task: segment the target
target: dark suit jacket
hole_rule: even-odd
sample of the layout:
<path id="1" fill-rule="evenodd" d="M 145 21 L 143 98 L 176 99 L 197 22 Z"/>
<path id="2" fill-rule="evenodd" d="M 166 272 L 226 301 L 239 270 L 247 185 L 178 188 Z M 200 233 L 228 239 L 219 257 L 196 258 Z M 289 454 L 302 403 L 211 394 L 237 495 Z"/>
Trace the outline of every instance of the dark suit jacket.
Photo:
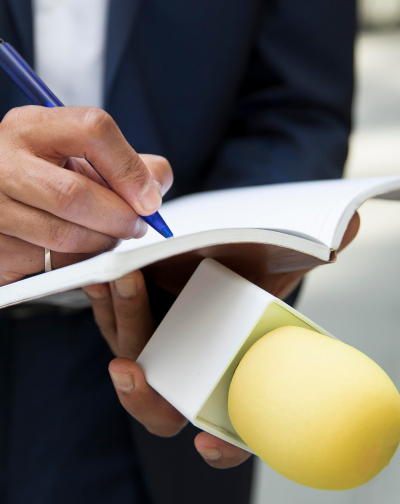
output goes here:
<path id="1" fill-rule="evenodd" d="M 106 83 L 106 108 L 115 119 L 129 142 L 139 152 L 150 152 L 165 155 L 171 162 L 175 175 L 175 183 L 169 197 L 206 189 L 290 181 L 340 177 L 347 151 L 353 80 L 354 1 L 349 0 L 177 0 L 111 0 L 108 34 Z M 0 0 L 0 37 L 14 45 L 29 62 L 33 63 L 30 0 Z M 0 118 L 12 107 L 29 103 L 4 73 L 0 73 Z"/>
<path id="2" fill-rule="evenodd" d="M 175 174 L 175 183 L 168 197 L 209 189 L 290 181 L 340 177 L 347 152 L 347 140 L 350 129 L 353 80 L 353 42 L 355 27 L 355 8 L 353 0 L 111 0 L 108 33 L 105 107 L 115 119 L 129 142 L 137 151 L 162 154 L 170 160 Z M 177 444 L 141 445 L 146 436 L 140 431 L 139 442 L 148 471 L 164 482 L 165 487 L 154 489 L 159 501 L 189 504 L 197 502 L 222 502 L 224 494 L 231 504 L 245 501 L 240 489 L 244 484 L 248 495 L 249 469 L 218 478 L 215 471 L 194 478 L 187 445 Z M 33 60 L 30 0 L 0 0 L 0 37 L 9 42 L 32 64 Z M 0 119 L 10 108 L 27 104 L 27 100 L 5 74 L 0 72 Z M 218 488 L 218 481 L 230 479 L 230 486 Z M 178 482 L 176 493 L 168 487 L 168 481 Z M 177 463 L 170 454 L 171 450 L 180 455 Z M 158 457 L 153 450 L 162 450 L 167 447 Z M 210 494 L 201 493 L 208 485 Z"/>

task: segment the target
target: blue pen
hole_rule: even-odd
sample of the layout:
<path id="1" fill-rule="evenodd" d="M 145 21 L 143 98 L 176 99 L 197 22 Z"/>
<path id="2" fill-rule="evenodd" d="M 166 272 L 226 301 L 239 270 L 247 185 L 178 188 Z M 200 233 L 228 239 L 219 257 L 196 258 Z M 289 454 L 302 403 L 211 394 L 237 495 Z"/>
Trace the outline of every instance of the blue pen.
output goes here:
<path id="1" fill-rule="evenodd" d="M 64 107 L 62 103 L 48 88 L 40 79 L 28 64 L 11 45 L 0 39 L 0 65 L 21 89 L 32 101 L 36 105 L 47 107 Z M 149 216 L 139 216 L 148 224 L 165 238 L 171 238 L 173 235 L 169 228 L 159 213 L 159 211 Z M 105 179 L 99 174 L 106 184 L 110 187 Z M 98 173 L 96 169 L 91 165 L 95 170 Z"/>

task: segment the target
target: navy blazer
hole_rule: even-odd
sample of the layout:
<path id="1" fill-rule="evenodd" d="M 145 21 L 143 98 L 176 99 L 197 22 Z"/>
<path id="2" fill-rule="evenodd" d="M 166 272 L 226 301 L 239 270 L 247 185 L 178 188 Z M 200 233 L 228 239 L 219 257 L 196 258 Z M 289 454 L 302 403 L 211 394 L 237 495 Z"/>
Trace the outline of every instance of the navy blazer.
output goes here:
<path id="1" fill-rule="evenodd" d="M 340 177 L 347 152 L 347 140 L 350 129 L 353 80 L 353 41 L 355 29 L 355 0 L 110 0 L 107 53 L 105 109 L 113 116 L 131 145 L 139 152 L 158 153 L 169 158 L 175 173 L 175 184 L 167 197 L 208 189 L 279 182 Z M 166 440 L 147 434 L 145 429 L 134 423 L 140 467 L 131 453 L 125 419 L 107 374 L 107 363 L 112 358 L 87 312 L 66 318 L 37 317 L 36 321 L 8 322 L 1 328 L 0 349 L 0 502 L 9 491 L 11 502 L 41 504 L 88 502 L 148 503 L 147 499 L 131 497 L 141 489 L 137 474 L 143 470 L 156 504 L 248 503 L 251 474 L 251 461 L 229 471 L 210 470 L 192 448 L 194 429 L 188 426 L 180 436 Z M 12 44 L 33 65 L 31 0 L 0 0 L 0 37 Z M 0 119 L 12 108 L 29 102 L 4 73 L 0 71 Z M 173 299 L 167 299 L 164 307 L 156 303 L 155 307 L 165 313 Z"/>
<path id="2" fill-rule="evenodd" d="M 137 151 L 161 154 L 170 159 L 175 175 L 175 184 L 168 197 L 209 189 L 280 182 L 340 177 L 347 152 L 347 143 L 351 122 L 351 104 L 353 84 L 353 41 L 355 29 L 355 6 L 353 0 L 163 0 L 110 0 L 107 53 L 105 108 L 114 118 L 129 142 Z M 33 64 L 31 0 L 0 0 L 0 37 L 14 45 L 29 62 Z M 0 72 L 0 119 L 10 108 L 27 104 L 27 100 L 5 74 Z"/>

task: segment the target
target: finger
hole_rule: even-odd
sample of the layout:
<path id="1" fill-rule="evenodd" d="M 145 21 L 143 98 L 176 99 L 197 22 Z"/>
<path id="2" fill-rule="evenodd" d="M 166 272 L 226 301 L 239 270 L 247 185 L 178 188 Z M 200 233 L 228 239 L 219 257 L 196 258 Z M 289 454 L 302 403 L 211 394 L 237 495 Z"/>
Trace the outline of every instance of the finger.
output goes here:
<path id="1" fill-rule="evenodd" d="M 162 197 L 169 190 L 173 182 L 173 174 L 171 166 L 167 159 L 161 156 L 150 154 L 138 154 L 156 181 L 160 183 Z M 109 187 L 106 183 L 94 169 L 85 159 L 73 158 L 68 158 L 67 162 L 65 163 L 64 168 L 74 171 L 87 177 L 104 187 Z"/>
<path id="2" fill-rule="evenodd" d="M 23 204 L 6 197 L 0 195 L 0 232 L 7 235 L 15 237 L 41 247 L 45 247 L 53 251 L 69 253 L 84 253 L 101 252 L 112 249 L 118 244 L 118 240 L 106 235 L 80 226 L 59 218 L 46 212 Z"/>
<path id="3" fill-rule="evenodd" d="M 0 255 L 1 259 L 0 268 L 0 286 L 6 285 L 21 279 L 26 275 L 38 272 L 44 269 L 44 249 L 40 247 L 27 243 L 19 239 L 0 234 Z"/>
<path id="4" fill-rule="evenodd" d="M 304 276 L 314 268 L 307 268 L 309 269 L 300 270 L 272 275 L 269 276 L 268 281 L 264 286 L 265 290 L 266 290 L 275 296 L 281 299 L 285 299 L 300 283 Z M 358 213 L 356 212 L 351 219 L 344 234 L 341 244 L 338 250 L 338 252 L 342 251 L 345 247 L 349 245 L 356 236 L 360 226 L 360 218 Z"/>
<path id="5" fill-rule="evenodd" d="M 136 360 L 153 333 L 154 329 L 146 286 L 142 273 L 139 271 L 134 271 L 110 284 L 116 320 L 118 339 L 118 356 L 125 357 Z"/>
<path id="6" fill-rule="evenodd" d="M 1 259 L 0 266 L 0 286 L 6 285 L 22 279 L 26 275 L 38 273 L 44 270 L 44 248 L 31 244 L 17 238 L 0 234 L 0 255 Z M 92 257 L 94 254 L 62 254 L 52 252 L 52 265 L 53 269 L 70 265 Z"/>
<path id="7" fill-rule="evenodd" d="M 85 158 L 93 165 L 98 173 L 105 179 L 115 192 L 121 196 L 140 215 L 149 215 L 157 211 L 161 204 L 161 193 L 151 174 L 142 160 L 128 143 L 111 117 L 103 110 L 91 107 L 75 107 L 47 108 L 31 106 L 15 109 L 4 118 L 5 129 L 15 133 L 15 124 L 19 125 L 19 132 L 15 141 L 22 144 L 36 155 L 50 160 L 70 157 Z"/>
<path id="8" fill-rule="evenodd" d="M 150 154 L 138 154 L 146 165 L 153 177 L 161 186 L 161 193 L 163 197 L 172 185 L 173 181 L 173 174 L 171 166 L 167 159 L 161 156 Z"/>
<path id="9" fill-rule="evenodd" d="M 126 357 L 135 360 L 141 352 L 154 330 L 146 287 L 143 276 L 140 271 L 135 271 L 110 284 L 98 284 L 84 287 L 83 289 L 91 301 L 95 318 L 101 332 L 115 355 L 119 357 Z"/>
<path id="10" fill-rule="evenodd" d="M 234 467 L 241 464 L 251 456 L 251 454 L 206 432 L 202 432 L 196 436 L 194 444 L 199 453 L 208 464 L 213 467 L 223 469 Z"/>
<path id="11" fill-rule="evenodd" d="M 68 158 L 65 163 L 64 166 L 65 169 L 81 174 L 100 185 L 108 189 L 108 185 L 89 163 L 85 159 L 77 158 Z"/>
<path id="12" fill-rule="evenodd" d="M 144 222 L 126 202 L 115 193 L 80 174 L 69 170 L 60 169 L 49 162 L 38 158 L 31 154 L 25 154 L 17 166 L 11 166 L 12 160 L 3 168 L 4 176 L 1 182 L 2 192 L 8 197 L 31 207 L 43 210 L 60 218 L 104 234 L 117 238 L 142 237 L 148 228 Z"/>
<path id="13" fill-rule="evenodd" d="M 164 437 L 170 437 L 176 435 L 187 424 L 187 420 L 170 404 L 166 400 L 147 384 L 143 372 L 137 363 L 125 358 L 118 358 L 110 362 L 109 371 L 117 393 L 121 403 L 128 413 L 145 426 L 149 432 Z"/>
<path id="14" fill-rule="evenodd" d="M 339 246 L 338 252 L 342 251 L 345 247 L 347 247 L 356 236 L 359 230 L 361 222 L 358 212 L 355 212 L 350 221 L 344 234 L 340 247 Z"/>
<path id="15" fill-rule="evenodd" d="M 95 284 L 83 287 L 83 290 L 90 300 L 91 302 L 95 320 L 101 333 L 107 342 L 114 355 L 118 355 L 118 342 L 116 316 L 115 315 L 113 301 L 110 288 L 108 283 L 103 283 L 101 284 Z"/>

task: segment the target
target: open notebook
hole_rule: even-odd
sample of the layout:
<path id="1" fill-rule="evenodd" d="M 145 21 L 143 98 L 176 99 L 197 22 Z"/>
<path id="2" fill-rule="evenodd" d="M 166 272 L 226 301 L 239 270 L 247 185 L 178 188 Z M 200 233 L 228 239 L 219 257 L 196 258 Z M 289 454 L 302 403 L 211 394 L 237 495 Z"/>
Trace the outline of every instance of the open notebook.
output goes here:
<path id="1" fill-rule="evenodd" d="M 151 229 L 143 239 L 125 241 L 113 251 L 65 268 L 35 276 L 0 288 L 0 307 L 6 306 L 77 288 L 94 283 L 111 281 L 137 269 L 145 269 L 145 274 L 161 286 L 178 293 L 204 257 L 211 257 L 258 285 L 262 287 L 268 275 L 308 268 L 335 260 L 336 253 L 351 217 L 363 202 L 370 198 L 386 194 L 394 199 L 400 199 L 400 177 L 382 177 L 368 179 L 338 180 L 281 184 L 201 193 L 177 199 L 162 205 L 161 213 L 175 235 L 167 241 Z"/>

